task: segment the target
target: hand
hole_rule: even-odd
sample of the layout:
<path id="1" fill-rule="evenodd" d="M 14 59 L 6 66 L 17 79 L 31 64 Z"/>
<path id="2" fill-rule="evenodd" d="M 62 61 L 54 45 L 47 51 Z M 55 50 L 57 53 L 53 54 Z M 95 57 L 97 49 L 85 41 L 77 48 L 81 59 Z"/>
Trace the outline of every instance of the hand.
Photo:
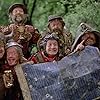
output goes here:
<path id="1" fill-rule="evenodd" d="M 28 32 L 33 33 L 35 29 L 34 28 L 33 26 L 29 25 L 25 25 L 25 30 Z"/>
<path id="2" fill-rule="evenodd" d="M 86 41 L 84 40 L 79 44 L 78 44 L 75 50 L 76 51 L 80 51 L 84 49 L 86 47 L 82 44 Z"/>
<path id="3" fill-rule="evenodd" d="M 17 26 L 14 24 L 10 24 L 9 27 L 10 30 L 12 31 L 16 30 Z"/>

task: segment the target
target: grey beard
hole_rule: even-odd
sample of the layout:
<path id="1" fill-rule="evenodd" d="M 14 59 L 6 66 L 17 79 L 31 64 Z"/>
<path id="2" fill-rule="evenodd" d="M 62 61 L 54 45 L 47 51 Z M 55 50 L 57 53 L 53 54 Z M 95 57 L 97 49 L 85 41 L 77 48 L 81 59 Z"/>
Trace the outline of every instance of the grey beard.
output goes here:
<path id="1" fill-rule="evenodd" d="M 22 23 L 23 19 L 21 16 L 16 16 L 14 20 L 16 21 L 14 22 L 21 23 Z"/>
<path id="2" fill-rule="evenodd" d="M 61 32 L 62 34 L 62 30 L 58 29 L 54 29 L 53 31 L 52 29 L 52 32 L 56 32 L 60 34 Z"/>
<path id="3" fill-rule="evenodd" d="M 27 20 L 27 15 L 23 14 L 25 15 L 21 15 L 11 16 L 11 18 L 12 22 L 20 24 L 21 23 L 22 24 L 26 22 Z"/>
<path id="4" fill-rule="evenodd" d="M 50 32 L 62 33 L 63 30 L 62 30 L 58 28 L 56 29 L 49 29 Z"/>

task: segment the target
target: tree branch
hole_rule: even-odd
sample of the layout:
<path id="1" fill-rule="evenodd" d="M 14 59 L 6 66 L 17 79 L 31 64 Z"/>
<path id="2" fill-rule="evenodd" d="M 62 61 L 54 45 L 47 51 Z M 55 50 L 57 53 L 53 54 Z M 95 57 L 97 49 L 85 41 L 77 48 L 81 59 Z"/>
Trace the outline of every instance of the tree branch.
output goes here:
<path id="1" fill-rule="evenodd" d="M 29 21 L 32 22 L 32 17 L 36 4 L 36 0 L 34 0 L 33 3 L 30 15 Z"/>

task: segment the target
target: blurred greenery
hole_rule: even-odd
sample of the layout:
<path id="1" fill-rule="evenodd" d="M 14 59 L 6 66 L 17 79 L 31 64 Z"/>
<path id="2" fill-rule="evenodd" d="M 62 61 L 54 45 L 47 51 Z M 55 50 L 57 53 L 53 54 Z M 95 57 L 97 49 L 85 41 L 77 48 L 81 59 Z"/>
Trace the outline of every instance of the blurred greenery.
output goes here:
<path id="1" fill-rule="evenodd" d="M 5 25 L 9 24 L 8 15 L 8 9 L 10 5 L 17 2 L 22 3 L 24 3 L 27 7 L 29 14 L 29 20 L 35 27 L 39 29 L 39 31 L 43 31 L 47 26 L 48 16 L 52 14 L 61 15 L 63 17 L 66 24 L 66 25 L 74 36 L 76 35 L 76 31 L 78 26 L 81 22 L 85 22 L 89 24 L 91 26 L 100 31 L 100 0 L 0 0 L 0 20 L 0 25 Z"/>

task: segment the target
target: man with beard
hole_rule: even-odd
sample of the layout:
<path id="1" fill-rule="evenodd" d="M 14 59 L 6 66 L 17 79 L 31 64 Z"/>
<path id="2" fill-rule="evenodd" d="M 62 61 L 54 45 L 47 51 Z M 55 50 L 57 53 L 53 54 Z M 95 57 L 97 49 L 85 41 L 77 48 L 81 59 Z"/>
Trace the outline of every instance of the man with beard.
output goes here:
<path id="1" fill-rule="evenodd" d="M 39 38 L 40 34 L 38 33 L 36 28 L 35 28 L 31 25 L 26 25 L 27 19 L 28 19 L 28 15 L 27 8 L 26 9 L 25 5 L 18 3 L 14 3 L 16 4 L 11 5 L 9 9 L 9 16 L 11 23 L 9 26 L 5 27 L 4 27 L 1 29 L 4 34 L 5 34 L 8 39 L 11 38 L 15 39 L 14 40 L 22 45 L 23 45 L 23 52 L 25 57 L 28 58 L 29 56 L 29 49 L 30 43 L 32 44 L 36 44 Z"/>
<path id="2" fill-rule="evenodd" d="M 4 57 L 5 53 L 5 38 L 4 34 L 0 33 L 0 100 L 5 100 L 5 88 L 2 75 L 3 75 L 2 70 L 2 66 L 4 65 L 5 61 L 5 55 Z"/>
<path id="3" fill-rule="evenodd" d="M 64 56 L 70 53 L 72 42 L 72 34 L 66 29 L 65 28 L 65 23 L 62 18 L 61 16 L 51 15 L 48 17 L 48 29 L 46 30 L 47 31 L 42 34 L 42 38 L 39 40 L 38 44 L 40 47 L 41 49 L 41 41 L 44 37 L 47 33 L 48 35 L 48 31 L 50 33 L 55 32 L 58 36 L 61 42 L 60 45 L 61 51 L 60 49 L 61 55 L 62 56 Z"/>
<path id="4" fill-rule="evenodd" d="M 92 46 L 93 46 L 98 48 L 100 51 L 100 32 L 99 32 L 95 30 L 85 23 L 81 23 L 78 28 L 77 33 L 78 34 L 80 35 L 75 39 L 75 41 L 72 46 L 72 53 L 74 51 L 75 52 L 83 50 L 85 47 L 85 46 L 89 46 L 87 45 Z"/>
<path id="5" fill-rule="evenodd" d="M 19 43 L 13 41 L 9 41 L 6 45 L 5 50 L 6 48 L 6 61 L 7 63 L 3 66 L 3 70 L 4 74 L 3 73 L 3 78 L 5 85 L 6 89 L 6 93 L 5 100 L 23 100 L 23 97 L 22 96 L 20 87 L 18 81 L 15 71 L 14 67 L 19 64 L 24 63 L 22 62 L 26 62 L 26 60 L 23 56 L 22 50 L 22 46 L 18 44 Z"/>

